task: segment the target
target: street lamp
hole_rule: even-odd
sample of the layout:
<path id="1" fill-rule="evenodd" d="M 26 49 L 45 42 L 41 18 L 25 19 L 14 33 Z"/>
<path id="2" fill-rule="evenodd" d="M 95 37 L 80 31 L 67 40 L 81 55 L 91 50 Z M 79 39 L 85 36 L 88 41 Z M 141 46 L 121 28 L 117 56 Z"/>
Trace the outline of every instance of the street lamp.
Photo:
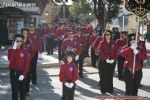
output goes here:
<path id="1" fill-rule="evenodd" d="M 47 12 L 44 14 L 47 16 L 50 14 Z"/>

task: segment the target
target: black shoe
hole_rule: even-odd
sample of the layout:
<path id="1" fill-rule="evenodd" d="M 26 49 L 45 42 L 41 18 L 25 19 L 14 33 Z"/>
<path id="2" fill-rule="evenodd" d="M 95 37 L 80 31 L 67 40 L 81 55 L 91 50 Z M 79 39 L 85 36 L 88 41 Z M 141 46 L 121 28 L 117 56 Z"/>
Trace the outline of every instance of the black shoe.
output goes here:
<path id="1" fill-rule="evenodd" d="M 96 68 L 98 66 L 94 65 L 93 68 Z"/>
<path id="2" fill-rule="evenodd" d="M 26 92 L 26 96 L 30 96 L 30 92 Z"/>
<path id="3" fill-rule="evenodd" d="M 61 63 L 61 60 L 59 60 L 59 63 Z"/>
<path id="4" fill-rule="evenodd" d="M 78 75 L 81 77 L 79 78 L 84 78 L 83 75 Z"/>
<path id="5" fill-rule="evenodd" d="M 106 92 L 102 92 L 101 91 L 102 95 L 106 95 Z"/>
<path id="6" fill-rule="evenodd" d="M 99 81 L 98 84 L 98 86 L 101 86 L 101 81 Z"/>
<path id="7" fill-rule="evenodd" d="M 86 55 L 86 57 L 91 57 L 88 55 Z"/>
<path id="8" fill-rule="evenodd" d="M 112 94 L 113 93 L 113 89 L 112 91 L 108 91 L 108 93 Z"/>
<path id="9" fill-rule="evenodd" d="M 119 77 L 120 82 L 121 81 L 123 81 L 125 80 L 121 77 Z"/>
<path id="10" fill-rule="evenodd" d="M 32 82 L 32 84 L 37 85 L 37 82 Z"/>
<path id="11" fill-rule="evenodd" d="M 140 88 L 144 86 L 141 84 L 137 87 Z"/>

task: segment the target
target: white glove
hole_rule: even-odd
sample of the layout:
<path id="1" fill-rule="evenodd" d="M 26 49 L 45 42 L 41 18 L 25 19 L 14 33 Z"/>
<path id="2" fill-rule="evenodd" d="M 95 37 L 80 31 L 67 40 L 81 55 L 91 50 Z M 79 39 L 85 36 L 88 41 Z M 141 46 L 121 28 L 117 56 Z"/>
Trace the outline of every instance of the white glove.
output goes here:
<path id="1" fill-rule="evenodd" d="M 135 43 L 131 45 L 132 50 L 133 49 L 136 49 L 137 47 L 137 43 Z"/>
<path id="2" fill-rule="evenodd" d="M 144 64 L 147 63 L 147 60 L 144 60 L 143 62 Z"/>
<path id="3" fill-rule="evenodd" d="M 42 54 L 40 53 L 39 52 L 39 57 L 42 58 Z"/>
<path id="4" fill-rule="evenodd" d="M 64 38 L 64 35 L 62 35 L 62 38 Z"/>
<path id="5" fill-rule="evenodd" d="M 69 85 L 69 88 L 72 88 L 74 85 L 75 84 L 71 82 Z"/>
<path id="6" fill-rule="evenodd" d="M 98 47 L 95 51 L 95 54 L 98 55 Z"/>
<path id="7" fill-rule="evenodd" d="M 133 52 L 134 54 L 138 54 L 140 52 L 136 49 L 134 49 Z"/>
<path id="8" fill-rule="evenodd" d="M 110 64 L 114 63 L 114 60 L 112 59 L 108 62 L 110 62 Z"/>
<path id="9" fill-rule="evenodd" d="M 65 86 L 69 88 L 70 86 L 68 82 L 65 82 Z"/>
<path id="10" fill-rule="evenodd" d="M 15 40 L 13 47 L 13 49 L 16 49 L 17 48 L 17 44 Z"/>
<path id="11" fill-rule="evenodd" d="M 110 60 L 108 59 L 105 61 L 108 63 L 110 63 Z"/>
<path id="12" fill-rule="evenodd" d="M 139 40 L 140 38 L 140 41 L 145 41 L 144 36 L 140 36 Z"/>
<path id="13" fill-rule="evenodd" d="M 22 75 L 19 76 L 19 81 L 22 81 L 24 78 L 24 76 Z"/>
<path id="14" fill-rule="evenodd" d="M 42 53 L 38 53 L 40 54 L 38 55 L 39 59 L 42 59 Z"/>
<path id="15" fill-rule="evenodd" d="M 79 59 L 79 55 L 76 55 L 75 57 L 75 61 L 77 61 Z"/>

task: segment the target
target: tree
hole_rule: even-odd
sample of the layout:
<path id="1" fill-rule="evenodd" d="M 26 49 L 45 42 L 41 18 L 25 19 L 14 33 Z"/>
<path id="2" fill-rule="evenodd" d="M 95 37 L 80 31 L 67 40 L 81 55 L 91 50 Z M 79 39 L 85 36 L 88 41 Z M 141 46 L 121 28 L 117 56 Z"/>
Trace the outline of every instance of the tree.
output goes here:
<path id="1" fill-rule="evenodd" d="M 120 9 L 120 5 L 122 2 L 122 0 L 93 0 L 94 8 L 94 13 L 98 21 L 100 26 L 101 26 L 101 29 L 105 29 L 106 25 L 108 24 L 106 23 L 111 23 L 112 19 L 117 17 L 118 14 Z"/>
<path id="2" fill-rule="evenodd" d="M 71 19 L 75 19 L 73 20 L 77 22 L 77 23 L 82 22 L 83 23 L 87 22 L 91 22 L 93 18 L 93 16 L 88 14 L 91 14 L 92 10 L 92 7 L 90 2 L 87 2 L 87 0 L 72 0 L 74 1 L 72 5 L 70 6 L 69 10 L 71 15 Z"/>

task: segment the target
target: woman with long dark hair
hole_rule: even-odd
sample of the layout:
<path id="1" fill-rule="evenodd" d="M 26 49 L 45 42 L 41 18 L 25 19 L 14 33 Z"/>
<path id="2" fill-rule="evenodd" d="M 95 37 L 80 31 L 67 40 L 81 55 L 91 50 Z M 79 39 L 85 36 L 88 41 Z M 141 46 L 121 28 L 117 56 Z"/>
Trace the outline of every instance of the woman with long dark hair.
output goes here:
<path id="1" fill-rule="evenodd" d="M 109 30 L 107 30 L 104 34 L 104 36 L 103 41 L 100 43 L 99 48 L 99 52 L 101 65 L 100 69 L 101 67 L 100 71 L 101 70 L 100 76 L 101 80 L 101 86 L 100 84 L 101 89 L 101 93 L 104 94 L 107 92 L 112 93 L 113 91 L 113 75 L 115 67 L 116 60 L 118 56 L 117 47 L 116 49 L 115 42 L 113 42 L 112 37 L 112 32 Z"/>
<path id="2" fill-rule="evenodd" d="M 18 100 L 18 93 L 20 93 L 20 100 L 26 100 L 25 90 L 26 88 L 26 84 L 25 86 L 26 81 L 26 77 L 30 64 L 30 56 L 28 52 L 28 50 L 23 47 L 23 42 L 24 36 L 19 34 L 16 34 L 15 37 L 13 47 L 11 47 L 8 51 L 8 59 L 10 63 L 9 65 L 10 73 L 10 79 L 12 91 L 12 100 Z"/>
<path id="3" fill-rule="evenodd" d="M 128 48 L 122 50 L 121 52 L 121 56 L 125 58 L 124 67 L 123 75 L 126 87 L 126 95 L 131 96 L 137 96 L 138 92 L 138 87 L 139 87 L 142 75 L 142 71 L 141 69 L 143 66 L 143 59 L 144 61 L 147 57 L 147 53 L 145 49 L 146 48 L 142 46 L 138 43 L 137 43 L 135 38 L 136 38 L 135 34 L 129 34 L 128 37 Z M 135 66 L 134 66 L 133 62 L 134 64 L 134 58 L 135 60 Z M 134 73 L 133 72 L 133 68 L 135 68 Z"/>
<path id="4" fill-rule="evenodd" d="M 21 31 L 21 33 L 24 37 L 23 41 L 24 41 L 23 45 L 25 49 L 26 48 L 27 49 L 29 54 L 30 54 L 30 56 L 31 58 L 33 54 L 32 51 L 32 42 L 30 38 L 29 40 L 29 30 L 25 28 L 24 27 Z M 31 64 L 27 73 L 26 80 L 26 95 L 28 96 L 30 91 L 30 87 L 31 75 Z M 31 61 L 30 60 L 30 62 L 31 62 Z"/>

